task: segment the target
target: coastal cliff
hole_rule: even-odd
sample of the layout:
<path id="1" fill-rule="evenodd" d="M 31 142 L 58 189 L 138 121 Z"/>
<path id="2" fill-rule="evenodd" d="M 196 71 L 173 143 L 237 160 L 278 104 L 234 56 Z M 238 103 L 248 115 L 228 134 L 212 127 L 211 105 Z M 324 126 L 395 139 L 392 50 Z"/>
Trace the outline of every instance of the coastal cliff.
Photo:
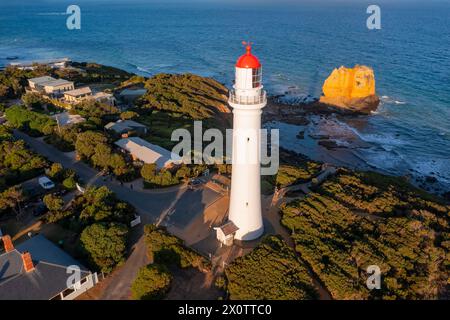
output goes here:
<path id="1" fill-rule="evenodd" d="M 360 66 L 358 65 L 353 68 L 347 68 L 342 66 L 338 69 L 334 69 L 330 76 L 325 81 L 323 87 L 323 95 L 320 99 L 320 103 L 321 103 L 352 111 L 363 113 L 369 113 L 377 108 L 379 104 L 379 99 L 376 93 L 376 89 L 374 72 L 372 68 L 365 66 Z"/>

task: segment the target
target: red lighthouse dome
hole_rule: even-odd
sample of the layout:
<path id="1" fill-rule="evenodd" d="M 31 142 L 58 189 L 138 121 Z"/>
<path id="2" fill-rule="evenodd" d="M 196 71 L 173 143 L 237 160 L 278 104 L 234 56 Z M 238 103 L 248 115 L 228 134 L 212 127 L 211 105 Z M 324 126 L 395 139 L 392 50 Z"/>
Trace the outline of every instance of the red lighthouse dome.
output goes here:
<path id="1" fill-rule="evenodd" d="M 258 58 L 251 53 L 251 46 L 249 43 L 246 47 L 246 54 L 243 55 L 237 60 L 236 65 L 237 68 L 244 68 L 257 69 L 261 67 L 261 63 L 259 62 Z"/>

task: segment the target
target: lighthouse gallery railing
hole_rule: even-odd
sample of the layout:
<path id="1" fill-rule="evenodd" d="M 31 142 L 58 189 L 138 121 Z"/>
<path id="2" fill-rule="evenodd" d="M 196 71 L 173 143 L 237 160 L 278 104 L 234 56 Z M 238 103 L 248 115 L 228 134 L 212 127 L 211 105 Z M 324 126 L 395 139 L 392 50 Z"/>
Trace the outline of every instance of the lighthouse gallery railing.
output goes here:
<path id="1" fill-rule="evenodd" d="M 236 95 L 236 92 L 232 89 L 229 94 L 229 102 L 236 104 L 247 105 L 255 105 L 260 104 L 266 102 L 267 98 L 266 95 L 266 91 L 261 91 L 261 94 L 257 96 L 244 96 Z"/>

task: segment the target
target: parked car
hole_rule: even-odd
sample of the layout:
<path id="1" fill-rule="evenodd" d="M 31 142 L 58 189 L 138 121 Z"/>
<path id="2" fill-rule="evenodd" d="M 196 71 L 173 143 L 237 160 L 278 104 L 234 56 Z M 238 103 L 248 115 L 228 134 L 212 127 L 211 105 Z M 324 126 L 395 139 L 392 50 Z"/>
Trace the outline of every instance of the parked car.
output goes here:
<path id="1" fill-rule="evenodd" d="M 39 185 L 46 190 L 54 189 L 55 185 L 48 177 L 44 176 L 38 179 Z"/>
<path id="2" fill-rule="evenodd" d="M 197 189 L 201 186 L 202 182 L 200 179 L 191 179 L 188 184 L 188 188 L 191 190 L 193 190 Z"/>

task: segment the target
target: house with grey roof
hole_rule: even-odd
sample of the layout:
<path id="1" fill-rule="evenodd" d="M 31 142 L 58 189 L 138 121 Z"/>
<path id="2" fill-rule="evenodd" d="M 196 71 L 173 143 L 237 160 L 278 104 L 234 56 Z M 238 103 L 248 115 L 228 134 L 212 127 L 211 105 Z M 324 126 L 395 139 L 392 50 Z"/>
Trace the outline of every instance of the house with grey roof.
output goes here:
<path id="1" fill-rule="evenodd" d="M 105 127 L 106 130 L 111 130 L 115 132 L 120 135 L 126 134 L 130 134 L 134 132 L 140 134 L 147 134 L 148 130 L 148 127 L 142 124 L 132 120 L 119 120 L 116 122 L 112 122 L 108 123 Z"/>
<path id="2" fill-rule="evenodd" d="M 7 235 L 2 237 L 3 242 L 4 252 L 0 253 L 0 300 L 72 300 L 97 284 L 98 280 L 97 274 L 90 271 L 57 246 L 41 235 L 37 235 L 23 242 L 15 247 L 10 237 Z"/>

